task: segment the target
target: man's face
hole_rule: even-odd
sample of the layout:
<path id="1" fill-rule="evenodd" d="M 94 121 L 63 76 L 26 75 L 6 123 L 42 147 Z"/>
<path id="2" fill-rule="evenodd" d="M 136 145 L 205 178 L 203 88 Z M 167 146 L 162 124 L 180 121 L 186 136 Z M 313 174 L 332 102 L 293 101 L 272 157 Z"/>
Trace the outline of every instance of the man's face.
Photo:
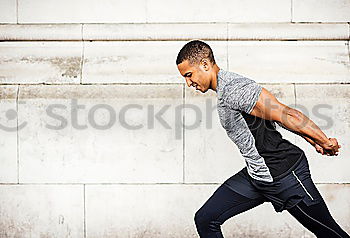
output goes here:
<path id="1" fill-rule="evenodd" d="M 196 65 L 191 65 L 188 60 L 186 60 L 181 63 L 177 65 L 179 71 L 184 78 L 185 78 L 187 86 L 189 87 L 193 86 L 194 87 L 198 90 L 204 93 L 205 92 L 210 88 L 210 71 L 211 67 L 207 60 L 205 61 L 200 63 Z"/>

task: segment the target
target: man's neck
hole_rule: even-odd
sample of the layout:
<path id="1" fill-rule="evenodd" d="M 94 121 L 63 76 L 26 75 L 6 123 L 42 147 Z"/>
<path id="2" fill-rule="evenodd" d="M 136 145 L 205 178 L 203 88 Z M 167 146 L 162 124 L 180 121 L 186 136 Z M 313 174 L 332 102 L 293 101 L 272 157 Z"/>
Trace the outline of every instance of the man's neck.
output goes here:
<path id="1" fill-rule="evenodd" d="M 218 64 L 214 64 L 213 67 L 213 77 L 211 83 L 211 89 L 215 91 L 217 90 L 217 81 L 218 73 L 220 70 L 220 68 L 216 65 Z"/>

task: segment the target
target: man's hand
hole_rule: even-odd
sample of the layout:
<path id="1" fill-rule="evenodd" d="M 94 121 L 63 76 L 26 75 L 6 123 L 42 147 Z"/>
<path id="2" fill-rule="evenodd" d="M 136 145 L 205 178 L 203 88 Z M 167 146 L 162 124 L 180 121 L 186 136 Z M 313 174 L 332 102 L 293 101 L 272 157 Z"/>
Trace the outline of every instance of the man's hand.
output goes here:
<path id="1" fill-rule="evenodd" d="M 339 148 L 341 148 L 341 147 L 338 143 L 337 139 L 335 138 L 329 138 L 329 140 L 322 145 L 319 145 L 315 144 L 319 147 L 318 148 L 315 146 L 316 149 L 319 153 L 319 150 L 321 151 L 320 153 L 325 154 L 331 156 L 335 155 L 337 156 L 339 152 Z"/>
<path id="2" fill-rule="evenodd" d="M 310 143 L 316 150 L 316 152 L 320 153 L 320 154 L 329 156 L 336 155 L 337 157 L 338 153 L 339 152 L 333 153 L 332 152 L 332 148 L 331 150 L 330 146 L 324 145 L 326 147 L 324 148 L 315 142 L 315 141 L 308 137 L 303 135 L 301 135 L 304 139 Z M 329 145 L 330 143 L 335 144 L 334 142 L 330 142 L 330 139 L 337 141 L 336 140 L 335 138 L 330 138 L 328 144 Z M 341 146 L 339 145 L 337 149 L 338 152 Z M 288 129 L 284 127 L 284 128 L 288 130 Z M 333 149 L 336 150 L 336 148 Z"/>
<path id="3" fill-rule="evenodd" d="M 340 146 L 335 138 L 329 138 L 325 144 L 322 146 L 326 147 L 324 148 L 315 142 L 315 141 L 308 137 L 304 135 L 300 135 L 314 147 L 315 147 L 316 151 L 321 154 L 330 156 L 335 155 L 337 156 L 339 151 Z M 334 144 L 338 145 L 337 149 L 335 146 L 333 149 L 334 151 L 338 151 L 336 153 L 332 153 L 332 149 L 330 145 L 330 144 Z M 283 127 L 279 122 L 278 124 Z M 284 128 L 288 130 L 288 128 L 286 128 L 284 127 Z"/>

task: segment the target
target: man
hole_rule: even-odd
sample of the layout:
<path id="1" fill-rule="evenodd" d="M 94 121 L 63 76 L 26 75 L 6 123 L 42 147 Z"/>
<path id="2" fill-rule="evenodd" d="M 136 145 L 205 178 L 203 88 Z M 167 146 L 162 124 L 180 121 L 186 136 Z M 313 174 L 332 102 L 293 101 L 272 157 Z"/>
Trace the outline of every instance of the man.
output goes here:
<path id="1" fill-rule="evenodd" d="M 203 238 L 222 238 L 221 225 L 231 217 L 266 202 L 271 202 L 276 212 L 286 210 L 304 226 L 318 237 L 350 237 L 336 222 L 332 217 L 321 195 L 314 184 L 310 174 L 308 161 L 303 150 L 282 137 L 276 129 L 275 123 L 301 136 L 315 147 L 316 151 L 324 155 L 333 156 L 338 156 L 340 146 L 335 138 L 328 138 L 314 123 L 298 110 L 289 107 L 280 102 L 267 90 L 252 80 L 236 73 L 225 71 L 216 64 L 212 50 L 207 43 L 197 40 L 186 43 L 177 55 L 176 63 L 179 71 L 186 81 L 188 87 L 192 86 L 203 93 L 210 89 L 217 92 L 217 108 L 221 124 L 225 129 L 230 139 L 236 144 L 245 160 L 247 166 L 229 178 L 221 185 L 195 214 L 195 222 L 198 234 Z"/>

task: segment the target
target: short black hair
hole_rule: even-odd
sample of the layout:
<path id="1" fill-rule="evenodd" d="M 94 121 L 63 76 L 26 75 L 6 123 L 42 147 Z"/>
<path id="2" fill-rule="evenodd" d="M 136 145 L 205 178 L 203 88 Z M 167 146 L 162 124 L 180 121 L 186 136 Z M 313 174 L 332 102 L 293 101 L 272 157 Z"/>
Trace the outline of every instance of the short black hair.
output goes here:
<path id="1" fill-rule="evenodd" d="M 177 57 L 176 62 L 177 65 L 182 63 L 183 61 L 188 60 L 191 65 L 196 64 L 198 64 L 202 59 L 207 58 L 213 64 L 215 64 L 215 61 L 213 52 L 210 46 L 206 43 L 202 41 L 198 40 L 193 40 L 185 44 L 179 52 Z"/>

